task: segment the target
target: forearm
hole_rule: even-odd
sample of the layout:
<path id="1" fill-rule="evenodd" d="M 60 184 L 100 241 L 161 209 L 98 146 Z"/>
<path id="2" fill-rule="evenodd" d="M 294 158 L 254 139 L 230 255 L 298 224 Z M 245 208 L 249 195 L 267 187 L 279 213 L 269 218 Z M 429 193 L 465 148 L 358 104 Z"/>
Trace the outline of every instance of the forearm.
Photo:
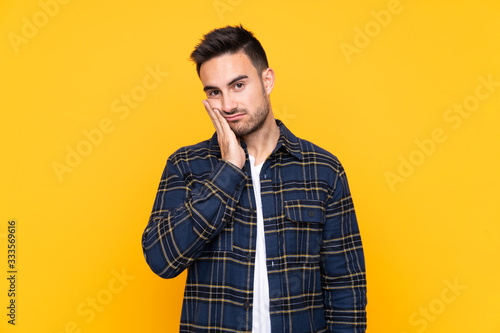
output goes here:
<path id="1" fill-rule="evenodd" d="M 365 332 L 366 326 L 366 276 L 365 272 L 363 252 L 359 235 L 354 235 L 346 236 L 346 241 L 351 244 L 339 245 L 340 240 L 332 242 L 331 246 L 326 246 L 324 250 L 326 254 L 326 258 L 324 258 L 325 273 L 322 277 L 323 293 L 325 301 L 325 310 L 326 320 L 329 328 L 329 332 L 341 333 L 352 333 Z"/>
<path id="2" fill-rule="evenodd" d="M 344 333 L 366 332 L 366 281 L 365 264 L 362 244 L 357 221 L 345 174 L 341 171 L 331 202 L 327 208 L 327 212 L 322 249 L 322 285 L 325 302 L 325 311 L 329 332 Z"/>
<path id="3" fill-rule="evenodd" d="M 232 215 L 246 179 L 243 172 L 228 162 L 220 161 L 208 178 L 204 180 L 202 186 L 196 190 L 192 191 L 190 186 L 186 184 L 183 176 L 171 163 L 167 163 L 167 168 L 163 175 L 149 222 L 143 234 L 142 243 L 145 258 L 150 267 L 155 273 L 164 278 L 169 278 L 177 276 L 197 258 L 207 243 L 214 239 L 224 227 Z"/>

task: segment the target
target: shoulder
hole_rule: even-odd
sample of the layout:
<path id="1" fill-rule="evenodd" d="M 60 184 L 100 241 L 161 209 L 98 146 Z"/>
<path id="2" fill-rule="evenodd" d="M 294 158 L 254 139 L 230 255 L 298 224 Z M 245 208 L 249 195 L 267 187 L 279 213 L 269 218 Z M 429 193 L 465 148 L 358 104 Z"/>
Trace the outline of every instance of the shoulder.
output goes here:
<path id="1" fill-rule="evenodd" d="M 306 163 L 321 164 L 330 168 L 336 173 L 342 172 L 343 170 L 342 164 L 336 156 L 327 150 L 307 140 L 301 138 L 297 138 L 300 148 L 303 160 Z"/>
<path id="2" fill-rule="evenodd" d="M 208 139 L 195 144 L 181 147 L 177 149 L 174 153 L 169 156 L 168 160 L 174 164 L 174 165 L 180 163 L 190 163 L 198 159 L 206 159 L 210 154 L 211 150 L 211 146 L 210 139 Z"/>
<path id="3" fill-rule="evenodd" d="M 299 138 L 298 140 L 300 144 L 302 156 L 302 163 L 305 167 L 307 174 L 312 175 L 316 181 L 323 182 L 328 185 L 330 193 L 334 193 L 335 198 L 344 193 L 349 193 L 347 178 L 345 170 L 338 158 L 330 152 L 323 148 L 309 141 Z"/>
<path id="4" fill-rule="evenodd" d="M 324 172 L 329 170 L 336 174 L 342 171 L 342 165 L 337 157 L 327 150 L 307 140 L 298 137 L 293 134 L 281 121 L 277 120 L 277 123 L 281 130 L 283 142 L 289 153 L 298 158 L 301 159 L 302 165 L 306 167 L 320 167 L 321 171 Z"/>
<path id="5" fill-rule="evenodd" d="M 182 147 L 178 149 L 172 154 L 169 157 L 167 163 L 178 169 L 183 174 L 193 173 L 196 174 L 210 171 L 213 167 L 213 161 L 218 159 L 217 155 L 219 151 L 218 145 L 214 146 L 212 139 L 208 139 L 195 144 Z"/>

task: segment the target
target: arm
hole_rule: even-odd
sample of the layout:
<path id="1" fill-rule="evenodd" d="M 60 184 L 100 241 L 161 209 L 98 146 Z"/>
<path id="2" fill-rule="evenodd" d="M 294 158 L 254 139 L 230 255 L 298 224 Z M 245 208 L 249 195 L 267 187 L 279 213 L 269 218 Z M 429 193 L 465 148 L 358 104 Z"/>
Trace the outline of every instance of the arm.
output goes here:
<path id="1" fill-rule="evenodd" d="M 143 235 L 142 244 L 145 257 L 148 264 L 155 273 L 164 278 L 171 278 L 177 276 L 199 256 L 205 245 L 217 236 L 224 227 L 231 216 L 242 192 L 247 176 L 240 170 L 245 163 L 245 153 L 231 128 L 218 109 L 213 110 L 208 102 L 204 99 L 203 104 L 216 130 L 222 158 L 214 169 L 212 173 L 203 183 L 201 189 L 195 191 L 185 183 L 184 177 L 173 161 L 169 159 L 161 180 L 149 222 Z"/>
<path id="2" fill-rule="evenodd" d="M 342 166 L 340 166 L 333 192 L 326 208 L 326 216 L 321 253 L 322 286 L 325 305 L 325 312 L 328 328 L 328 332 L 345 333 L 365 332 L 366 326 L 366 279 L 364 257 L 361 239 L 346 176 Z"/>
<path id="3" fill-rule="evenodd" d="M 145 258 L 152 271 L 164 278 L 171 278 L 177 276 L 195 260 L 201 253 L 205 245 L 217 236 L 224 227 L 231 216 L 242 192 L 246 178 L 243 172 L 232 164 L 222 160 L 217 164 L 208 178 L 204 180 L 202 187 L 198 190 L 194 190 L 186 184 L 183 176 L 171 159 L 169 159 L 162 176 L 149 222 L 143 234 L 142 243 Z"/>

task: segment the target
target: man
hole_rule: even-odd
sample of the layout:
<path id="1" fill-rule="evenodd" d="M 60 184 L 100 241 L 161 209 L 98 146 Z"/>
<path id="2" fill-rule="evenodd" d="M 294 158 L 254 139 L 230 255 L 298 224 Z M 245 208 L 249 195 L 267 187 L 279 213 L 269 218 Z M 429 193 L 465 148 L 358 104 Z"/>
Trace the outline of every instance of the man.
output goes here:
<path id="1" fill-rule="evenodd" d="M 209 32 L 191 54 L 207 97 L 203 103 L 216 131 L 211 139 L 180 149 L 170 156 L 160 183 L 150 219 L 143 236 L 143 247 L 146 260 L 154 272 L 164 278 L 173 278 L 188 268 L 180 328 L 180 332 L 364 332 L 366 327 L 366 284 L 364 259 L 361 240 L 345 173 L 336 157 L 307 141 L 297 138 L 278 120 L 274 119 L 269 97 L 274 85 L 275 74 L 268 64 L 264 50 L 252 33 L 239 26 L 229 26 Z"/>

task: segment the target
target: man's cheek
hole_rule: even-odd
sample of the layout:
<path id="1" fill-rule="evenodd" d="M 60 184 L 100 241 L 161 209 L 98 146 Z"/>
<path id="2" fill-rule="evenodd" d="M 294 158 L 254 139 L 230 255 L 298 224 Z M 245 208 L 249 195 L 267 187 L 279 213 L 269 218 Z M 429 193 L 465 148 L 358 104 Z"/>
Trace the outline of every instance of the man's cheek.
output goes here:
<path id="1" fill-rule="evenodd" d="M 221 101 L 218 99 L 207 99 L 207 100 L 209 104 L 212 109 L 216 109 L 221 110 Z"/>

